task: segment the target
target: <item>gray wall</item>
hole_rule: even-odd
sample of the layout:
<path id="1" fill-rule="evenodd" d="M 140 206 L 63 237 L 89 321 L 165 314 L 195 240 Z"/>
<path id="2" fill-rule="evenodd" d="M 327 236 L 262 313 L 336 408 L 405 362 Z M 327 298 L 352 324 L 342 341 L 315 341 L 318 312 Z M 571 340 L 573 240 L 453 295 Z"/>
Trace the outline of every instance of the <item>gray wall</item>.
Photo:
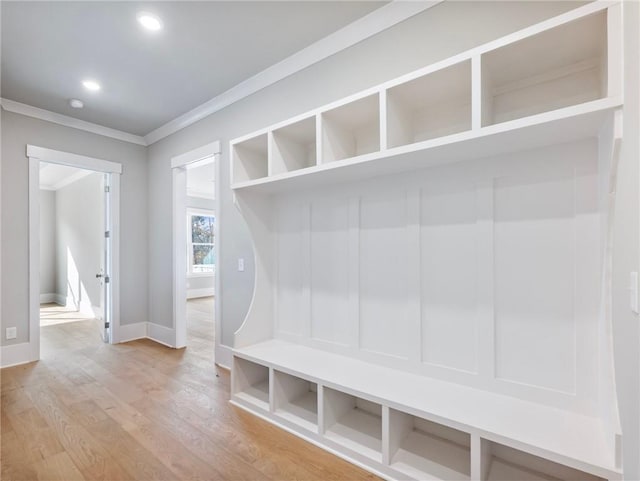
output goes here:
<path id="1" fill-rule="evenodd" d="M 56 191 L 56 224 L 57 228 L 56 245 L 56 277 L 57 293 L 67 300 L 67 305 L 84 305 L 85 310 L 90 311 L 91 307 L 99 307 L 101 303 L 101 289 L 100 282 L 95 276 L 103 264 L 104 200 L 103 182 L 104 174 L 93 173 Z"/>
<path id="2" fill-rule="evenodd" d="M 252 245 L 245 224 L 234 206 L 229 186 L 229 159 L 228 142 L 234 138 L 370 87 L 578 6 L 577 2 L 445 2 L 238 102 L 154 144 L 149 147 L 149 203 L 150 255 L 154 258 L 168 258 L 171 254 L 172 177 L 170 158 L 215 140 L 221 140 L 220 172 L 216 189 L 221 198 L 221 256 L 222 292 L 216 295 L 222 303 L 222 344 L 231 345 L 234 333 L 243 321 L 252 296 L 254 273 Z M 172 272 L 170 263 L 151 263 L 150 268 L 150 321 L 166 326 L 172 326 Z M 237 272 L 237 258 L 245 258 L 245 272 Z"/>
<path id="3" fill-rule="evenodd" d="M 4 332 L 4 327 L 17 326 L 18 338 L 7 342 L 2 335 L 1 345 L 28 342 L 28 162 L 26 156 L 26 145 L 28 144 L 115 161 L 123 164 L 121 192 L 121 320 L 123 324 L 147 321 L 147 171 L 145 147 L 132 144 L 12 113 L 3 110 L 1 114 L 2 120 L 1 176 L 2 214 L 1 220 L 2 278 L 2 301 L 0 323 L 0 332 Z"/>
<path id="4" fill-rule="evenodd" d="M 56 191 L 40 190 L 40 291 L 41 294 L 56 294 L 56 224 L 55 220 L 56 204 Z"/>

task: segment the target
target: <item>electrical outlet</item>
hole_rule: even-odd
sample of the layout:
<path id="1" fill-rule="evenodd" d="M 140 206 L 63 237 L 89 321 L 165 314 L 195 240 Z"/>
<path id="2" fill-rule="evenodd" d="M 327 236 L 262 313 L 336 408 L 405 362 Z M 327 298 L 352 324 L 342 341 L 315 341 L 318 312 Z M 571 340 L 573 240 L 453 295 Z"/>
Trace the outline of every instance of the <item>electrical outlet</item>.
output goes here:
<path id="1" fill-rule="evenodd" d="M 244 259 L 243 258 L 239 258 L 238 261 L 238 271 L 243 272 L 245 268 L 244 261 Z"/>
<path id="2" fill-rule="evenodd" d="M 8 327 L 10 328 L 6 328 L 6 338 L 7 340 L 11 339 L 15 339 L 17 336 L 17 328 L 15 327 Z"/>

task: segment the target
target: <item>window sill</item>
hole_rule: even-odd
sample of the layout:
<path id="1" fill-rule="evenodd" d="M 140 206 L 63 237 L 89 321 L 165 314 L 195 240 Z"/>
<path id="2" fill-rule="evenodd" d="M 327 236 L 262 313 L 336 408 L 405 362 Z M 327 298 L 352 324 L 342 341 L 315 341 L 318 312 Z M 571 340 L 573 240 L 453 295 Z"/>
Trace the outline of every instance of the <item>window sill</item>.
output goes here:
<path id="1" fill-rule="evenodd" d="M 198 278 L 211 277 L 215 277 L 215 270 L 214 272 L 202 273 L 189 273 L 187 274 L 187 278 Z"/>

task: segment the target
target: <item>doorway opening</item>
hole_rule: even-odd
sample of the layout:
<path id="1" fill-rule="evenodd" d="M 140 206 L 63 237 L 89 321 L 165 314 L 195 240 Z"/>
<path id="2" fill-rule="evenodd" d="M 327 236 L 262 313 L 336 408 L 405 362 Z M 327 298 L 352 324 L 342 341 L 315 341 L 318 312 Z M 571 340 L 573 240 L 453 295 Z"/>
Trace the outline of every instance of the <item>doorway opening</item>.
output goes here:
<path id="1" fill-rule="evenodd" d="M 69 326 L 55 328 L 59 331 L 85 330 L 97 337 L 101 330 L 100 322 L 104 321 L 105 301 L 104 279 L 105 265 L 105 187 L 108 181 L 107 174 L 74 167 L 41 161 L 39 166 L 40 184 L 40 328 L 69 324 Z M 43 341 L 47 337 L 41 332 Z"/>
<path id="2" fill-rule="evenodd" d="M 121 164 L 59 151 L 28 145 L 29 173 L 29 339 L 32 360 L 39 360 L 41 352 L 41 329 L 55 329 L 58 336 L 73 332 L 77 338 L 94 339 L 106 342 L 118 342 L 119 310 L 118 274 L 119 262 L 119 203 Z"/>
<path id="3" fill-rule="evenodd" d="M 214 316 L 216 263 L 215 254 L 215 225 L 216 221 L 214 193 L 214 163 L 210 162 L 187 171 L 187 208 L 185 220 L 187 243 L 185 254 L 187 258 L 186 300 L 187 304 L 186 316 L 187 338 L 187 345 L 197 351 L 210 352 L 215 344 L 215 329 Z"/>
<path id="4" fill-rule="evenodd" d="M 219 342 L 220 325 L 218 321 L 220 309 L 219 296 L 220 277 L 217 266 L 220 253 L 219 236 L 219 198 L 216 194 L 219 164 L 216 157 L 219 152 L 219 143 L 215 142 L 172 159 L 173 175 L 173 203 L 174 219 L 173 228 L 174 258 L 174 310 L 175 348 L 188 347 L 190 353 L 213 361 Z"/>

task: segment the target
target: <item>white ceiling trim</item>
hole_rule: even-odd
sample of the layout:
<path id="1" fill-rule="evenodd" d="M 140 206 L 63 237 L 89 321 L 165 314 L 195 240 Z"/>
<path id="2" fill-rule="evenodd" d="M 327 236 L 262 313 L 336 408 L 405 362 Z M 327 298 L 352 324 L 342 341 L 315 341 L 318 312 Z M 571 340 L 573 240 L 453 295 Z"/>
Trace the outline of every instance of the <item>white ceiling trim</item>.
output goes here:
<path id="1" fill-rule="evenodd" d="M 67 177 L 62 179 L 56 183 L 52 185 L 41 185 L 40 188 L 44 190 L 49 190 L 56 191 L 73 183 L 96 172 L 94 172 L 87 170 L 80 170 Z"/>
<path id="2" fill-rule="evenodd" d="M 215 193 L 202 191 L 198 190 L 192 189 L 187 188 L 187 196 L 192 197 L 209 199 L 210 200 L 215 200 Z"/>
<path id="3" fill-rule="evenodd" d="M 0 101 L 3 109 L 7 111 L 16 113 L 61 125 L 81 130 L 123 141 L 140 145 L 147 146 L 145 139 L 143 137 L 82 120 L 29 105 L 11 100 L 3 98 Z"/>
<path id="4" fill-rule="evenodd" d="M 345 27 L 260 72 L 210 100 L 145 135 L 144 140 L 148 146 L 248 96 L 320 61 L 352 46 L 409 18 L 442 2 L 444 0 L 407 1 L 395 0 L 390 3 L 353 22 Z"/>

